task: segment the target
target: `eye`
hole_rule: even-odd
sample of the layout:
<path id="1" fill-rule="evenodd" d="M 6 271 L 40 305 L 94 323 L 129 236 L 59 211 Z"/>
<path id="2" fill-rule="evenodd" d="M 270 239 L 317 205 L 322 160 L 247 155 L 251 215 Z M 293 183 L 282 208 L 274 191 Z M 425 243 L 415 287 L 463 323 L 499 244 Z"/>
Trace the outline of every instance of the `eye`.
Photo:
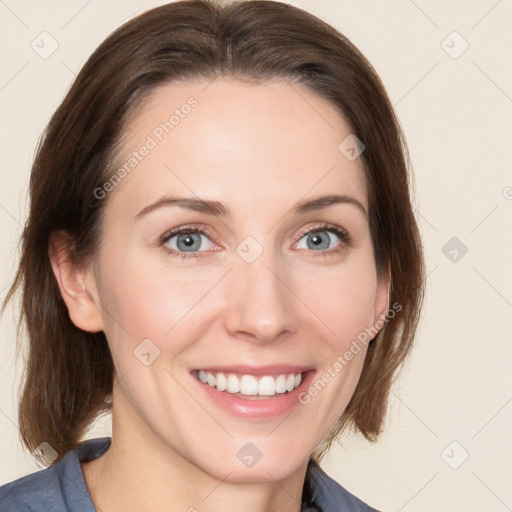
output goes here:
<path id="1" fill-rule="evenodd" d="M 171 256 L 179 256 L 183 258 L 196 258 L 204 256 L 204 253 L 210 250 L 220 250 L 213 248 L 216 245 L 210 240 L 214 236 L 209 234 L 208 230 L 201 226 L 189 225 L 173 229 L 164 234 L 160 239 L 159 243 Z M 351 239 L 347 231 L 337 225 L 324 223 L 302 232 L 296 248 L 303 249 L 314 256 L 329 256 L 342 250 L 351 243 Z M 333 248 L 332 244 L 336 242 L 336 238 L 338 242 Z"/>
<path id="2" fill-rule="evenodd" d="M 199 256 L 197 253 L 205 252 L 209 250 L 209 242 L 211 243 L 207 233 L 200 229 L 193 226 L 183 226 L 183 227 L 172 230 L 163 235 L 160 241 L 160 245 L 167 249 L 170 254 L 180 256 L 184 258 L 191 257 L 195 257 Z"/>
<path id="3" fill-rule="evenodd" d="M 298 243 L 297 248 L 319 253 L 313 256 L 320 255 L 324 256 L 340 250 L 350 243 L 350 238 L 347 232 L 338 226 L 331 224 L 322 224 L 306 231 L 301 234 L 301 239 Z M 333 249 L 332 243 L 336 242 L 337 238 L 339 243 L 334 246 L 334 250 L 327 250 L 329 249 Z"/>

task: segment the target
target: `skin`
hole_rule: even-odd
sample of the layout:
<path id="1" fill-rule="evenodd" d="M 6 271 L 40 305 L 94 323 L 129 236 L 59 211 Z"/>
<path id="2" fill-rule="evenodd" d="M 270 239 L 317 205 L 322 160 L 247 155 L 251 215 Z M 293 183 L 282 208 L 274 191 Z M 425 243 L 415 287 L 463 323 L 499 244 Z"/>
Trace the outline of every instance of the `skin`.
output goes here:
<path id="1" fill-rule="evenodd" d="M 366 352 L 363 348 L 308 405 L 298 404 L 286 418 L 251 420 L 232 416 L 205 397 L 189 372 L 190 368 L 235 364 L 296 364 L 314 367 L 319 377 L 365 328 L 372 326 L 387 307 L 388 280 L 376 274 L 368 217 L 362 209 L 349 202 L 298 215 L 291 212 L 297 201 L 335 192 L 355 198 L 368 211 L 367 189 L 362 160 L 349 161 L 337 148 L 352 131 L 334 106 L 302 86 L 275 79 L 256 86 L 223 77 L 210 84 L 198 81 L 163 86 L 154 91 L 126 128 L 120 165 L 147 140 L 148 135 L 193 95 L 199 104 L 105 197 L 101 244 L 93 261 L 72 267 L 58 232 L 52 237 L 51 262 L 72 321 L 83 330 L 106 333 L 116 369 L 113 397 L 112 447 L 102 456 L 81 466 L 95 506 L 105 512 L 155 510 L 196 511 L 298 512 L 308 459 L 338 420 L 356 388 Z M 168 193 L 220 201 L 228 206 L 232 214 L 225 218 L 172 206 L 162 207 L 136 218 L 138 212 Z M 171 229 L 193 223 L 209 230 L 192 258 L 171 254 L 178 238 L 161 245 L 158 238 Z M 308 236 L 320 235 L 328 247 L 313 250 L 302 230 L 315 228 L 323 222 L 335 224 L 349 233 L 349 243 L 321 227 Z M 147 367 L 132 353 L 145 338 L 159 348 L 161 354 Z M 249 441 L 262 452 L 262 458 L 250 469 L 241 464 L 235 454 Z M 264 250 L 254 262 L 248 263 L 235 250 L 250 235 Z"/>

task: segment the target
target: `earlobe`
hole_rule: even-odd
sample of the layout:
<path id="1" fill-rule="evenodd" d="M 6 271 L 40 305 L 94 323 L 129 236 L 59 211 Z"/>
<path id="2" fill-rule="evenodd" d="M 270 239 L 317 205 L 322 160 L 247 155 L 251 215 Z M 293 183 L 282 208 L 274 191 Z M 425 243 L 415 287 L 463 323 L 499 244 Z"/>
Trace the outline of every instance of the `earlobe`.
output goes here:
<path id="1" fill-rule="evenodd" d="M 55 231 L 50 235 L 49 244 L 49 255 L 53 271 L 62 297 L 67 307 L 71 321 L 80 329 L 90 332 L 103 331 L 103 322 L 92 265 L 73 264 L 70 253 L 70 242 L 69 235 L 63 231 Z"/>

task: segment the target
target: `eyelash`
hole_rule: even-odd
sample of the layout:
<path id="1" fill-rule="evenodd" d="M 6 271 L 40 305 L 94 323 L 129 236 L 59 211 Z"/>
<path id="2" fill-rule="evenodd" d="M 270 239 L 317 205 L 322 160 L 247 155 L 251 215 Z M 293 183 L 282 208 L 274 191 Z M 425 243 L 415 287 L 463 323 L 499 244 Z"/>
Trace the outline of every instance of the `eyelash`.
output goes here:
<path id="1" fill-rule="evenodd" d="M 299 241 L 306 235 L 311 233 L 324 231 L 331 232 L 338 236 L 341 243 L 335 249 L 315 251 L 313 250 L 302 250 L 311 253 L 315 257 L 326 257 L 339 252 L 346 247 L 351 245 L 352 240 L 347 231 L 337 225 L 328 223 L 322 223 L 312 228 L 309 228 L 301 232 L 299 236 Z M 167 232 L 159 238 L 159 246 L 163 246 L 173 237 L 180 234 L 201 234 L 211 238 L 215 238 L 210 234 L 208 229 L 204 229 L 201 225 L 187 225 Z M 177 251 L 175 249 L 163 248 L 170 256 L 178 256 L 182 258 L 196 258 L 203 257 L 202 251 L 189 253 Z"/>

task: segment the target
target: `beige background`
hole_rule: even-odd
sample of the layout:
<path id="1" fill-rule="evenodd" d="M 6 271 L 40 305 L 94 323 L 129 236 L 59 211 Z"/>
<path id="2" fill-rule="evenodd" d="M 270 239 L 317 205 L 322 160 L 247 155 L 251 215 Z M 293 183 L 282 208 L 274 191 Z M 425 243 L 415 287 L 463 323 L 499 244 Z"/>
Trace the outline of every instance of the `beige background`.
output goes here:
<path id="1" fill-rule="evenodd" d="M 389 92 L 407 136 L 415 169 L 418 213 L 427 253 L 428 277 L 427 301 L 415 352 L 392 394 L 386 431 L 379 443 L 373 446 L 357 437 L 346 436 L 323 464 L 326 471 L 363 500 L 384 511 L 451 512 L 503 512 L 512 510 L 512 264 L 512 58 L 512 1 L 370 0 L 293 0 L 295 4 L 328 21 L 350 38 L 373 63 Z M 96 46 L 123 21 L 162 2 L 146 0 L 68 1 L 0 0 L 0 25 L 2 60 L 0 73 L 1 145 L 2 167 L 0 178 L 0 299 L 14 273 L 16 258 L 15 245 L 25 219 L 28 176 L 36 141 L 79 69 Z M 18 437 L 16 411 L 20 373 L 14 358 L 14 312 L 10 308 L 1 319 L 0 460 L 0 484 L 38 469 L 30 455 L 24 452 Z M 442 249 L 455 236 L 469 251 L 453 263 L 453 248 Z M 44 37 L 47 51 L 56 40 L 58 49 L 44 59 L 30 47 Z M 90 436 L 109 435 L 109 422 L 100 422 Z"/>

